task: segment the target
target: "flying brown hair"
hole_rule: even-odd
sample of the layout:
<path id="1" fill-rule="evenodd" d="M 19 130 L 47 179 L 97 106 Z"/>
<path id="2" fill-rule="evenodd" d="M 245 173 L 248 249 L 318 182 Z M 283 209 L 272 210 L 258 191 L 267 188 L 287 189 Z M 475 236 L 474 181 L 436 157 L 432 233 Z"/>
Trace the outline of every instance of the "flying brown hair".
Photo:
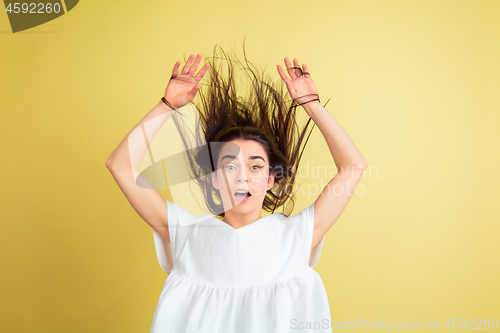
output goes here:
<path id="1" fill-rule="evenodd" d="M 253 140 L 262 144 L 269 158 L 270 170 L 275 176 L 275 183 L 272 189 L 267 191 L 263 204 L 263 209 L 273 214 L 278 207 L 283 206 L 283 215 L 289 216 L 293 210 L 295 202 L 293 188 L 302 154 L 315 125 L 309 117 L 304 125 L 299 125 L 297 111 L 298 103 L 291 99 L 282 80 L 277 84 L 263 70 L 259 70 L 249 62 L 243 44 L 244 63 L 239 60 L 237 56 L 227 53 L 220 46 L 215 45 L 212 57 L 205 57 L 211 66 L 205 76 L 209 82 L 202 85 L 193 103 L 198 110 L 199 126 L 204 133 L 187 133 L 183 124 L 183 116 L 176 113 L 173 117 L 182 139 L 186 153 L 185 156 L 191 175 L 204 194 L 204 203 L 211 213 L 223 217 L 224 213 L 221 196 L 212 184 L 210 173 L 218 168 L 213 161 L 217 161 L 221 145 L 211 143 L 230 141 L 234 139 Z M 246 78 L 250 80 L 250 84 L 238 83 L 236 69 L 242 70 Z M 192 149 L 201 146 L 206 148 Z M 246 89 L 247 95 L 242 94 Z M 194 140 L 194 145 L 189 142 Z M 300 112 L 306 112 L 300 108 Z"/>

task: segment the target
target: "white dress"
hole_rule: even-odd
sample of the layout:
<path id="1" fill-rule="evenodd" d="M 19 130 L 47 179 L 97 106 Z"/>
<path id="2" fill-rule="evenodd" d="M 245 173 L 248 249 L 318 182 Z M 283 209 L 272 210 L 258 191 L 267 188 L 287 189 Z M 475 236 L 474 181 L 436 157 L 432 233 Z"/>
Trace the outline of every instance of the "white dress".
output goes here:
<path id="1" fill-rule="evenodd" d="M 313 268 L 318 261 L 324 239 L 311 251 L 314 217 L 314 203 L 296 215 L 287 217 L 279 213 L 268 215 L 248 225 L 236 229 L 215 217 L 207 214 L 199 217 L 167 200 L 170 244 L 153 229 L 154 239 L 159 264 L 168 274 L 153 316 L 150 333 L 211 332 L 223 333 L 312 332 L 332 332 L 330 310 L 326 291 L 319 275 Z"/>

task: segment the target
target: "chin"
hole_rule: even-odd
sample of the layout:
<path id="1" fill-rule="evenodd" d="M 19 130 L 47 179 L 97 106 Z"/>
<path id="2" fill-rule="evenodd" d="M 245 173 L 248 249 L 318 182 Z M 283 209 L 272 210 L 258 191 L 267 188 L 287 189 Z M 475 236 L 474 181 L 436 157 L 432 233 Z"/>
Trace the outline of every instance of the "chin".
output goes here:
<path id="1" fill-rule="evenodd" d="M 235 201 L 236 206 L 234 208 L 234 212 L 242 215 L 247 214 L 253 211 L 258 208 L 262 208 L 263 200 L 259 201 L 259 198 L 253 197 L 249 200 L 249 201 L 236 203 Z M 256 204 L 256 202 L 259 202 L 259 204 Z"/>

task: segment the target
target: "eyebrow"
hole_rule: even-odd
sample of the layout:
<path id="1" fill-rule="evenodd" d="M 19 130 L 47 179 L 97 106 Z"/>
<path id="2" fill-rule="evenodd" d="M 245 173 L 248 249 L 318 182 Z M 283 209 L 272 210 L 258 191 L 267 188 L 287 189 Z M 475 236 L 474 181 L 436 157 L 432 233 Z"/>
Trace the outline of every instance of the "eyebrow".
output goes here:
<path id="1" fill-rule="evenodd" d="M 249 156 L 248 160 L 262 159 L 265 163 L 265 159 L 261 156 L 255 155 L 253 156 Z M 236 156 L 234 155 L 225 155 L 225 156 L 221 158 L 221 163 L 223 159 L 227 158 L 236 159 Z"/>

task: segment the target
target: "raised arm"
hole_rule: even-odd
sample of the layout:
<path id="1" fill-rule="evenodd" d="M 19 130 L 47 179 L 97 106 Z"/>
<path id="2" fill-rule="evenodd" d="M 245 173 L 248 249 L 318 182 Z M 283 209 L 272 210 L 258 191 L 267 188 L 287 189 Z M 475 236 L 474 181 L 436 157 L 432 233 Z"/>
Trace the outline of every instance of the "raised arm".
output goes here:
<path id="1" fill-rule="evenodd" d="M 302 64 L 303 72 L 299 69 L 298 60 L 294 59 L 293 68 L 288 58 L 285 58 L 285 63 L 289 77 L 286 75 L 280 65 L 277 66 L 279 74 L 286 84 L 291 97 L 302 106 L 324 136 L 338 171 L 336 175 L 330 180 L 314 203 L 314 228 L 312 244 L 312 250 L 338 219 L 350 200 L 367 166 L 366 160 L 340 125 L 320 103 L 317 99 L 317 92 L 306 65 Z"/>
<path id="2" fill-rule="evenodd" d="M 196 58 L 191 54 L 179 75 L 180 60 L 175 63 L 172 73 L 172 77 L 167 86 L 164 96 L 169 106 L 160 100 L 156 106 L 134 126 L 108 158 L 105 165 L 111 173 L 119 187 L 133 208 L 141 217 L 146 222 L 166 240 L 170 242 L 168 230 L 168 215 L 167 204 L 165 200 L 156 189 L 139 187 L 135 182 L 139 174 L 139 168 L 150 143 L 167 120 L 174 114 L 174 110 L 184 106 L 193 100 L 197 92 L 201 88 L 198 84 L 210 65 L 205 64 L 196 76 L 194 76 L 201 59 L 201 54 L 197 54 Z M 147 133 L 144 124 L 147 123 Z M 141 182 L 147 182 L 144 178 Z"/>

